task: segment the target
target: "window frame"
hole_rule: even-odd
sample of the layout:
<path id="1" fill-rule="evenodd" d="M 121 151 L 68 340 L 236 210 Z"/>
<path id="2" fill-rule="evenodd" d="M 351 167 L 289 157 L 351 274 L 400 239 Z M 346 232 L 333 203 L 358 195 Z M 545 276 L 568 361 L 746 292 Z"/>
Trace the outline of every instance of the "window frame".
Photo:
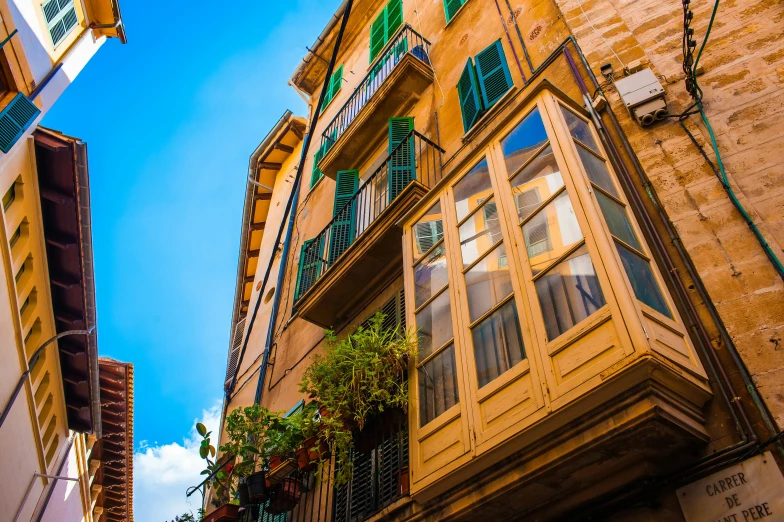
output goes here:
<path id="1" fill-rule="evenodd" d="M 68 0 L 70 4 L 64 8 L 60 8 L 59 0 L 43 0 L 39 6 L 41 15 L 52 45 L 52 49 L 55 50 L 70 39 L 69 37 L 77 27 L 81 25 L 82 18 L 80 16 L 80 11 L 78 7 L 79 2 L 76 0 Z M 55 42 L 52 32 L 52 27 L 65 19 L 68 9 L 73 9 L 74 15 L 76 22 L 70 28 L 65 31 L 60 39 Z M 51 22 L 47 18 L 44 6 L 52 2 L 57 4 L 58 10 Z"/>

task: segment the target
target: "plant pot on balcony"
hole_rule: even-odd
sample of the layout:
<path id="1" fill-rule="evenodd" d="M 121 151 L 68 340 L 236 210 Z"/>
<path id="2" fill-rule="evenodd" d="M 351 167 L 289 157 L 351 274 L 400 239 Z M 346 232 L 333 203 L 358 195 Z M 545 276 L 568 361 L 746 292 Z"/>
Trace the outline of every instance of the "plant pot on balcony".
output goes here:
<path id="1" fill-rule="evenodd" d="M 304 442 L 303 446 L 307 449 L 309 461 L 312 463 L 328 458 L 330 454 L 330 448 L 328 443 L 321 437 L 311 437 Z"/>
<path id="2" fill-rule="evenodd" d="M 295 453 L 295 459 L 299 470 L 303 471 L 307 470 L 311 468 L 308 447 L 303 444 L 303 447 L 299 448 Z"/>
<path id="3" fill-rule="evenodd" d="M 280 466 L 283 460 L 283 456 L 274 456 L 269 458 L 269 470 L 273 470 Z"/>
<path id="4" fill-rule="evenodd" d="M 272 495 L 267 511 L 272 514 L 279 514 L 288 512 L 294 509 L 299 502 L 301 497 L 302 486 L 300 481 L 291 477 L 285 477 L 277 485 Z"/>
<path id="5" fill-rule="evenodd" d="M 248 486 L 246 482 L 242 482 L 238 484 L 237 489 L 238 498 L 240 507 L 245 507 L 250 505 Z"/>
<path id="6" fill-rule="evenodd" d="M 232 504 L 225 504 L 203 518 L 203 522 L 234 522 L 238 520 L 239 510 L 239 506 Z"/>
<path id="7" fill-rule="evenodd" d="M 400 496 L 406 496 L 410 494 L 410 483 L 409 466 L 404 466 L 400 468 L 399 487 L 399 492 L 398 492 Z"/>
<path id="8" fill-rule="evenodd" d="M 265 471 L 261 471 L 249 475 L 246 479 L 246 487 L 247 485 L 249 503 L 254 504 L 259 504 L 268 500 L 269 496 L 266 486 Z"/>

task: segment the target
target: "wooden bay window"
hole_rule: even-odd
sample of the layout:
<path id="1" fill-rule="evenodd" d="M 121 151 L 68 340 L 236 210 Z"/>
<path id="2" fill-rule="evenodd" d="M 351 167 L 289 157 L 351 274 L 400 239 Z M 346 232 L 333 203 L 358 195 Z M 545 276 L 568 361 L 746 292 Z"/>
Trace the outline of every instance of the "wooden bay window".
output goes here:
<path id="1" fill-rule="evenodd" d="M 423 199 L 422 210 L 406 219 L 404 241 L 405 277 L 408 319 L 419 331 L 419 356 L 410 369 L 412 490 L 414 494 L 513 437 L 519 449 L 537 440 L 526 436 L 537 425 L 596 389 L 606 390 L 606 401 L 623 392 L 621 379 L 608 379 L 612 368 L 621 368 L 641 354 L 658 354 L 677 364 L 701 384 L 705 374 L 617 181 L 592 124 L 575 103 L 543 90 L 507 125 L 469 160 L 440 191 Z"/>

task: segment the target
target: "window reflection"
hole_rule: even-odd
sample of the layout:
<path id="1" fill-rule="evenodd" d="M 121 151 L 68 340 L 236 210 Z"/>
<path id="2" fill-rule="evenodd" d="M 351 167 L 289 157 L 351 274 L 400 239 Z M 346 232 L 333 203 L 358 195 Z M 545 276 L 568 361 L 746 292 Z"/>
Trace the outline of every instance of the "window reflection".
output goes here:
<path id="1" fill-rule="evenodd" d="M 640 250 L 641 246 L 633 229 L 625 208 L 617 202 L 597 190 L 595 194 L 601 210 L 604 216 L 611 233 L 612 234 L 634 248 Z"/>
<path id="2" fill-rule="evenodd" d="M 512 293 L 512 287 L 508 264 L 506 260 L 506 248 L 501 244 L 473 267 L 465 275 L 470 321 L 474 321 L 480 317 L 505 298 Z"/>
<path id="3" fill-rule="evenodd" d="M 572 137 L 578 140 L 590 148 L 595 152 L 599 153 L 599 151 L 590 129 L 589 124 L 561 105 L 561 109 Z"/>
<path id="4" fill-rule="evenodd" d="M 425 425 L 459 402 L 459 398 L 454 345 L 450 345 L 418 369 L 420 427 Z"/>
<path id="5" fill-rule="evenodd" d="M 413 228 L 414 244 L 414 259 L 418 259 L 433 247 L 443 236 L 443 225 L 441 207 L 440 202 L 436 202 Z"/>
<path id="6" fill-rule="evenodd" d="M 473 341 L 478 383 L 479 387 L 486 385 L 521 361 L 525 358 L 525 351 L 516 306 L 514 300 L 510 300 L 491 314 L 472 330 Z"/>
<path id="7" fill-rule="evenodd" d="M 605 300 L 596 275 L 592 262 L 584 245 L 540 278 L 534 281 L 544 321 L 548 340 L 553 340 L 605 305 Z"/>
<path id="8" fill-rule="evenodd" d="M 567 193 L 563 192 L 531 218 L 523 226 L 523 233 L 527 251 L 533 273 L 535 275 L 542 270 L 551 262 L 561 256 L 569 247 L 582 240 L 583 236 L 572 205 Z"/>
<path id="9" fill-rule="evenodd" d="M 611 195 L 617 198 L 618 194 L 612 181 L 611 176 L 604 161 L 593 154 L 578 144 L 577 147 L 578 153 L 582 161 L 588 177 L 591 181 Z"/>
<path id="10" fill-rule="evenodd" d="M 631 283 L 634 292 L 637 299 L 667 317 L 672 318 L 671 312 L 663 296 L 658 283 L 655 278 L 650 264 L 647 260 L 643 259 L 636 253 L 621 245 L 616 243 L 621 259 L 622 263 Z"/>
<path id="11" fill-rule="evenodd" d="M 449 291 L 444 291 L 424 308 L 416 314 L 416 320 L 419 339 L 419 358 L 424 359 L 448 341 L 453 337 L 451 311 L 449 295 Z"/>
<path id="12" fill-rule="evenodd" d="M 493 200 L 485 202 L 483 207 L 464 222 L 459 229 L 463 267 L 467 267 L 484 253 L 494 244 L 501 239 L 501 234 L 496 202 Z"/>
<path id="13" fill-rule="evenodd" d="M 548 139 L 541 117 L 538 106 L 513 130 L 501 142 L 501 144 L 504 156 L 508 174 L 511 175 L 525 163 Z"/>
<path id="14" fill-rule="evenodd" d="M 415 305 L 417 308 L 443 288 L 448 282 L 448 278 L 445 251 L 443 244 L 441 244 L 432 251 L 428 256 L 415 266 L 414 271 L 415 297 Z"/>
<path id="15" fill-rule="evenodd" d="M 560 171 L 550 146 L 543 150 L 511 180 L 512 188 L 520 221 L 524 219 L 537 208 L 540 203 L 553 195 L 564 185 Z"/>
<path id="16" fill-rule="evenodd" d="M 460 221 L 470 214 L 473 210 L 477 208 L 492 195 L 492 189 L 487 161 L 483 159 L 457 183 L 454 186 L 454 193 L 457 218 Z"/>

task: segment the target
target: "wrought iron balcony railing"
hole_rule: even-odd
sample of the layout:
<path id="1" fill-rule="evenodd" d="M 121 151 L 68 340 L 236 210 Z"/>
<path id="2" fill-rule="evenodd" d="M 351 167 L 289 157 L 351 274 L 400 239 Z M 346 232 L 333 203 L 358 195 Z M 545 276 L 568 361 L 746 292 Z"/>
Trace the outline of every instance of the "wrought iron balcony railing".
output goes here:
<path id="1" fill-rule="evenodd" d="M 435 143 L 415 130 L 411 130 L 391 152 L 384 162 L 359 188 L 343 208 L 336 212 L 333 218 L 321 232 L 313 239 L 303 253 L 300 282 L 297 294 L 299 299 L 332 266 L 339 260 L 342 255 L 390 205 L 412 181 L 416 180 L 427 188 L 431 188 L 442 178 L 441 155 L 444 151 Z"/>
<path id="2" fill-rule="evenodd" d="M 405 24 L 391 40 L 387 45 L 385 50 L 365 77 L 356 88 L 323 133 L 320 154 L 321 158 L 325 154 L 347 129 L 362 109 L 371 99 L 405 55 L 409 53 L 424 63 L 430 66 L 429 55 L 429 49 L 430 43 L 419 34 L 409 25 Z"/>

